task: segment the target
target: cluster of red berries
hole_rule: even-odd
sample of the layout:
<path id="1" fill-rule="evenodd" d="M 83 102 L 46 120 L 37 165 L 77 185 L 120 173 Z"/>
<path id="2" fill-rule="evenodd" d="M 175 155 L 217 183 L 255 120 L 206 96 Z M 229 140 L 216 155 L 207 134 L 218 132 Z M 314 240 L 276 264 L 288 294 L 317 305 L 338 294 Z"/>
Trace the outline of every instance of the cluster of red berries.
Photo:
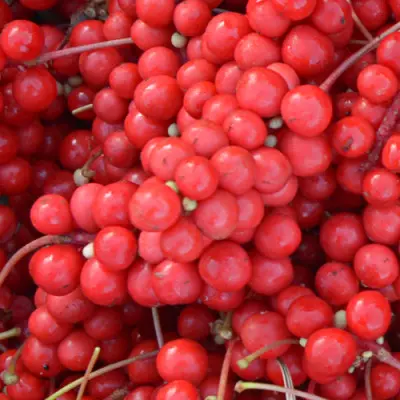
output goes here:
<path id="1" fill-rule="evenodd" d="M 399 0 L 182 0 L 0 0 L 0 367 L 0 400 L 275 400 L 301 398 L 313 400 L 385 400 L 400 399 L 400 317 L 400 177 L 400 21 Z"/>

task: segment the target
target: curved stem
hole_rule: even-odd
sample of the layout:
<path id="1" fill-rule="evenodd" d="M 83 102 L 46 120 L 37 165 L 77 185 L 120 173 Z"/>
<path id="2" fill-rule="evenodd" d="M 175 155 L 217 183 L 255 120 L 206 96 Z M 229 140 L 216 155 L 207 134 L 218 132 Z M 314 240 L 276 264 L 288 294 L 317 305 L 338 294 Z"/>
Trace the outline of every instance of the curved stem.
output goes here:
<path id="1" fill-rule="evenodd" d="M 285 388 L 277 385 L 261 383 L 252 382 L 248 382 L 238 381 L 235 386 L 235 391 L 240 393 L 246 390 L 262 390 L 273 391 L 287 394 L 291 394 L 298 397 L 310 400 L 328 400 L 316 395 L 307 393 L 299 390 Z"/>
<path id="2" fill-rule="evenodd" d="M 90 380 L 103 375 L 111 371 L 127 366 L 132 363 L 136 361 L 147 359 L 154 357 L 158 354 L 158 351 L 159 350 L 143 354 L 124 360 L 118 362 L 113 364 L 108 365 L 98 370 L 93 372 L 88 375 L 88 380 Z M 83 383 L 84 378 L 82 377 L 70 383 L 48 397 L 44 400 L 56 400 L 60 396 L 74 389 Z"/>
<path id="3" fill-rule="evenodd" d="M 352 16 L 354 22 L 359 30 L 368 41 L 372 41 L 374 38 L 362 22 L 356 13 L 352 5 L 351 0 L 347 0 L 351 8 Z"/>
<path id="4" fill-rule="evenodd" d="M 278 358 L 277 361 L 281 371 L 283 378 L 284 383 L 284 387 L 293 390 L 294 388 L 292 377 L 288 367 L 287 366 L 282 360 Z M 289 393 L 286 393 L 286 400 L 296 400 L 296 398 L 293 394 Z"/>
<path id="5" fill-rule="evenodd" d="M 76 400 L 82 400 L 87 385 L 89 380 L 89 376 L 93 369 L 98 359 L 100 352 L 100 347 L 96 347 L 94 350 L 86 370 L 83 379 L 82 384 L 81 384 L 77 395 Z"/>
<path id="6" fill-rule="evenodd" d="M 351 66 L 358 61 L 361 57 L 369 52 L 379 45 L 380 42 L 389 35 L 399 30 L 400 28 L 400 22 L 397 23 L 378 36 L 366 45 L 352 55 L 341 63 L 326 79 L 319 87 L 326 92 L 328 92 L 339 77 Z"/>
<path id="7" fill-rule="evenodd" d="M 18 250 L 7 262 L 3 269 L 0 272 L 0 287 L 1 287 L 11 271 L 16 264 L 27 255 L 36 250 L 42 247 L 55 244 L 63 244 L 67 243 L 80 245 L 89 243 L 94 240 L 94 235 L 83 232 L 75 232 L 68 235 L 46 235 L 34 240 Z"/>
<path id="8" fill-rule="evenodd" d="M 36 63 L 44 63 L 54 59 L 77 54 L 80 54 L 87 51 L 92 51 L 109 47 L 114 47 L 132 44 L 134 43 L 132 38 L 121 38 L 123 39 L 118 39 L 97 43 L 68 48 L 54 51 L 46 53 L 36 59 Z"/>
<path id="9" fill-rule="evenodd" d="M 92 163 L 100 157 L 103 153 L 102 149 L 100 147 L 98 150 L 93 152 L 92 154 L 86 162 L 81 169 L 81 173 L 83 177 L 87 178 L 91 178 L 96 174 L 90 168 Z"/>
<path id="10" fill-rule="evenodd" d="M 383 347 L 379 345 L 374 341 L 370 341 L 362 340 L 356 337 L 355 338 L 357 343 L 360 349 L 365 350 L 372 351 L 376 358 L 381 362 L 391 366 L 396 369 L 400 370 L 400 361 L 396 358 L 388 351 Z"/>
<path id="11" fill-rule="evenodd" d="M 53 244 L 59 244 L 68 242 L 68 236 L 51 235 L 47 235 L 34 240 L 26 245 L 20 249 L 9 259 L 4 267 L 0 272 L 0 287 L 2 286 L 5 280 L 8 276 L 14 266 L 22 259 L 27 255 L 36 250 L 42 247 Z"/>
<path id="12" fill-rule="evenodd" d="M 400 114 L 400 90 L 394 98 L 391 105 L 387 110 L 383 119 L 379 127 L 376 132 L 376 137 L 375 144 L 371 152 L 369 153 L 368 158 L 361 166 L 362 170 L 366 171 L 370 169 L 376 165 L 379 160 L 382 150 L 387 141 L 390 137 L 393 130 L 399 118 Z"/>
<path id="13" fill-rule="evenodd" d="M 7 386 L 15 384 L 19 381 L 19 377 L 16 373 L 16 369 L 18 360 L 19 360 L 23 350 L 24 344 L 22 344 L 13 356 L 7 368 L 3 373 L 3 374 L 2 378 L 5 385 Z"/>
<path id="14" fill-rule="evenodd" d="M 251 354 L 238 361 L 237 363 L 240 369 L 246 369 L 249 365 L 252 362 L 261 356 L 268 351 L 272 349 L 274 349 L 283 345 L 294 344 L 299 344 L 299 341 L 296 339 L 284 339 L 271 344 L 267 345 L 263 347 Z"/>
<path id="15" fill-rule="evenodd" d="M 224 400 L 228 381 L 228 379 L 230 368 L 232 357 L 233 348 L 236 341 L 236 339 L 229 341 L 223 362 L 220 377 L 218 388 L 217 396 L 217 400 Z"/>

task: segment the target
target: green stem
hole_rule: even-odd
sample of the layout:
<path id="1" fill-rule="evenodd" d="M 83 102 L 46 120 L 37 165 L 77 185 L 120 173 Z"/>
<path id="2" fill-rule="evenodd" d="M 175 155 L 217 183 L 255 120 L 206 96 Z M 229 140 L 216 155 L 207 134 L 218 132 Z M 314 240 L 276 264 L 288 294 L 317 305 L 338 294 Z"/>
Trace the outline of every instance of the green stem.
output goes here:
<path id="1" fill-rule="evenodd" d="M 287 394 L 291 394 L 295 396 L 309 400 L 328 400 L 319 396 L 307 393 L 302 391 L 285 388 L 281 386 L 270 384 L 259 383 L 253 382 L 248 382 L 238 381 L 235 386 L 235 391 L 240 393 L 246 390 L 262 390 L 273 391 Z"/>

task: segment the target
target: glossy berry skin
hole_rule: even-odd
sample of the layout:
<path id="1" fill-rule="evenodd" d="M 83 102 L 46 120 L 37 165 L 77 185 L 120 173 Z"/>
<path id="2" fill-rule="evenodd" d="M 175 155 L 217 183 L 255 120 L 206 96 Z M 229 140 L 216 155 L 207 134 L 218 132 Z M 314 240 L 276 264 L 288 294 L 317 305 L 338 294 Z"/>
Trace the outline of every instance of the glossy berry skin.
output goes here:
<path id="1" fill-rule="evenodd" d="M 359 73 L 357 80 L 357 86 L 359 93 L 373 103 L 378 104 L 385 103 L 391 100 L 396 93 L 399 85 L 398 79 L 393 71 L 384 65 L 375 64 L 368 66 Z"/>
<path id="2" fill-rule="evenodd" d="M 44 305 L 35 310 L 30 316 L 29 319 L 28 324 L 30 332 L 39 340 L 43 343 L 48 344 L 54 344 L 59 342 L 71 332 L 73 327 L 72 324 L 65 323 L 61 323 L 54 318 L 48 311 Z"/>
<path id="3" fill-rule="evenodd" d="M 156 366 L 156 358 L 150 358 L 142 360 L 138 360 L 128 365 L 128 374 L 131 382 L 138 385 L 142 385 L 151 384 L 157 382 L 161 379 Z M 134 346 L 129 356 L 129 357 L 133 357 L 153 351 L 158 349 L 156 340 L 144 340 L 135 346 Z"/>
<path id="4" fill-rule="evenodd" d="M 326 328 L 332 326 L 334 313 L 331 307 L 326 302 L 315 296 L 311 295 L 312 296 L 303 296 L 295 300 L 291 305 L 286 316 L 286 321 L 289 331 L 296 336 L 302 338 L 308 338 L 311 334 L 319 329 Z M 304 324 L 304 321 L 308 321 L 308 324 Z"/>
<path id="5" fill-rule="evenodd" d="M 334 49 L 333 44 L 328 37 L 309 25 L 297 25 L 287 34 L 282 44 L 282 56 L 283 62 L 294 68 L 295 71 L 301 76 L 308 77 L 320 74 L 326 71 L 332 65 L 334 54 Z"/>
<path id="6" fill-rule="evenodd" d="M 306 366 L 306 372 L 318 382 L 325 383 L 326 378 L 334 378 L 345 373 L 351 366 L 355 360 L 357 353 L 357 345 L 351 334 L 345 331 L 335 328 L 321 329 L 312 334 L 308 340 L 306 345 L 304 354 Z"/>
<path id="7" fill-rule="evenodd" d="M 352 116 L 350 117 L 346 117 L 340 120 L 334 125 L 332 135 L 332 144 L 337 153 L 347 158 L 358 158 L 368 153 L 371 149 L 375 140 L 375 131 L 371 124 L 363 118 Z"/>
<path id="8" fill-rule="evenodd" d="M 96 236 L 94 243 L 94 250 L 95 256 L 104 266 L 112 271 L 118 271 L 126 269 L 132 264 L 136 257 L 137 245 L 136 239 L 133 233 L 126 228 L 115 226 L 108 226 L 110 227 L 103 228 Z"/>
<path id="9" fill-rule="evenodd" d="M 210 9 L 205 2 L 197 0 L 186 0 L 175 7 L 173 18 L 174 24 L 178 32 L 187 37 L 198 36 L 203 34 L 212 16 Z"/>
<path id="10" fill-rule="evenodd" d="M 393 205 L 383 208 L 370 205 L 364 208 L 363 217 L 363 224 L 369 239 L 377 243 L 389 245 L 396 245 L 400 238 L 400 207 L 397 203 Z"/>
<path id="11" fill-rule="evenodd" d="M 186 380 L 196 385 L 200 383 L 206 376 L 208 365 L 208 358 L 206 350 L 199 344 L 189 339 L 178 339 L 166 343 L 161 349 L 156 359 L 157 369 L 163 379 L 169 382 L 181 379 Z"/>
<path id="12" fill-rule="evenodd" d="M 85 320 L 84 325 L 84 329 L 86 333 L 94 339 L 103 341 L 112 339 L 118 336 L 121 332 L 123 328 L 122 314 L 119 308 L 113 307 L 99 307 L 91 317 Z"/>
<path id="13" fill-rule="evenodd" d="M 21 358 L 24 364 L 30 372 L 37 376 L 45 378 L 54 377 L 58 375 L 63 369 L 57 355 L 57 344 L 45 344 L 41 342 L 33 336 L 30 336 L 25 342 L 21 356 Z"/>
<path id="14" fill-rule="evenodd" d="M 282 77 L 275 72 L 261 67 L 254 67 L 244 72 L 237 84 L 236 92 L 238 101 L 241 108 L 255 112 L 263 118 L 268 118 L 278 115 L 280 110 L 280 105 L 284 96 L 288 90 L 288 86 Z"/>
<path id="15" fill-rule="evenodd" d="M 218 172 L 219 174 L 219 186 L 235 195 L 239 195 L 243 194 L 252 188 L 255 182 L 256 176 L 256 165 L 250 152 L 237 146 L 227 146 L 216 152 L 211 159 L 211 163 Z"/>
<path id="16" fill-rule="evenodd" d="M 156 296 L 162 303 L 170 305 L 187 304 L 193 303 L 199 296 L 203 287 L 203 283 L 195 265 L 191 263 L 179 263 L 166 260 L 154 267 L 151 279 L 152 287 Z"/>
<path id="17" fill-rule="evenodd" d="M 400 196 L 400 180 L 397 175 L 383 168 L 375 168 L 365 174 L 363 182 L 363 195 L 369 204 L 380 207 L 390 206 L 394 205 Z"/>
<path id="18" fill-rule="evenodd" d="M 71 333 L 59 344 L 57 352 L 59 360 L 64 367 L 74 371 L 84 371 L 88 364 L 95 348 L 97 344 L 97 341 L 89 336 L 82 330 L 76 329 Z"/>
<path id="19" fill-rule="evenodd" d="M 175 380 L 163 386 L 158 390 L 156 395 L 155 400 L 178 400 L 182 399 L 189 400 L 198 400 L 198 391 L 196 387 L 191 383 L 186 380 Z"/>
<path id="20" fill-rule="evenodd" d="M 255 150 L 264 144 L 264 142 L 267 136 L 268 130 L 262 118 L 257 114 L 248 110 L 237 109 L 237 110 L 231 112 L 226 118 L 223 123 L 223 128 L 229 138 L 230 142 L 234 145 L 242 147 L 248 150 Z M 242 134 L 246 131 L 246 135 Z"/>
<path id="21" fill-rule="evenodd" d="M 180 161 L 184 160 L 188 157 L 196 155 L 195 154 L 193 146 L 183 141 L 179 138 L 170 137 L 159 141 L 154 147 L 149 156 L 149 165 L 148 167 L 154 175 L 164 181 L 173 180 L 175 171 Z"/>
<path id="22" fill-rule="evenodd" d="M 129 212 L 130 220 L 135 227 L 142 230 L 154 232 L 163 231 L 172 226 L 178 220 L 181 210 L 180 200 L 177 194 L 170 188 L 165 185 L 160 181 L 149 180 L 140 186 L 131 199 L 129 203 Z"/>
<path id="23" fill-rule="evenodd" d="M 25 20 L 14 20 L 5 27 L 1 33 L 0 40 L 0 45 L 5 54 L 10 58 L 22 62 L 32 60 L 40 55 L 44 44 L 44 35 L 40 27 L 32 22 Z"/>
<path id="24" fill-rule="evenodd" d="M 272 1 L 264 2 L 260 2 L 256 0 L 249 0 L 246 10 L 250 25 L 252 29 L 269 38 L 280 37 L 287 31 L 291 24 L 290 19 L 283 15 L 274 5 Z"/>
<path id="25" fill-rule="evenodd" d="M 361 220 L 357 215 L 349 213 L 341 213 L 335 215 L 322 225 L 320 236 L 320 242 L 324 250 L 328 256 L 337 261 L 344 262 L 351 262 L 358 249 L 367 243 L 367 238 Z"/>
<path id="26" fill-rule="evenodd" d="M 244 301 L 246 293 L 244 289 L 234 292 L 224 292 L 218 291 L 210 286 L 209 285 L 205 285 L 201 294 L 200 298 L 201 302 L 213 310 L 225 312 L 233 310 L 237 308 Z"/>
<path id="27" fill-rule="evenodd" d="M 347 304 L 352 297 L 358 293 L 359 289 L 359 282 L 354 270 L 345 264 L 337 262 L 331 262 L 324 264 L 320 267 L 315 276 L 315 286 L 319 296 L 333 306 L 342 306 Z"/>
<path id="28" fill-rule="evenodd" d="M 72 292 L 78 287 L 81 270 L 85 260 L 75 246 L 69 245 L 51 245 L 53 246 L 44 247 L 35 252 L 29 263 L 29 271 L 36 284 L 49 294 L 59 296 L 67 295 Z"/>
<path id="29" fill-rule="evenodd" d="M 127 293 L 126 282 L 126 275 L 125 271 L 112 272 L 96 259 L 92 258 L 85 262 L 81 272 L 80 281 L 82 290 L 85 296 L 95 304 L 105 306 L 118 305 L 123 302 Z"/>
<path id="30" fill-rule="evenodd" d="M 371 387 L 373 395 L 380 399 L 388 399 L 395 396 L 399 394 L 400 388 L 400 375 L 398 370 L 386 364 L 382 363 L 378 363 L 372 367 L 371 372 Z M 398 353 L 393 355 L 398 359 Z"/>
<path id="31" fill-rule="evenodd" d="M 149 263 L 139 259 L 132 266 L 129 270 L 127 281 L 127 289 L 129 294 L 134 301 L 140 305 L 146 307 L 153 307 L 159 305 L 159 300 L 156 296 L 152 286 L 152 267 Z"/>
<path id="32" fill-rule="evenodd" d="M 333 110 L 332 103 L 330 96 L 316 86 L 308 85 L 303 85 L 295 88 L 288 92 L 283 99 L 281 105 L 281 115 L 289 129 L 298 134 L 307 137 L 317 136 L 324 132 L 331 122 Z"/>
<path id="33" fill-rule="evenodd" d="M 323 173 L 328 169 L 332 161 L 332 149 L 327 137 L 324 135 L 319 135 L 315 137 L 306 137 L 296 134 L 292 131 L 283 129 L 282 135 L 278 143 L 278 148 L 290 162 L 294 174 L 299 177 L 308 177 Z"/>
<path id="34" fill-rule="evenodd" d="M 235 229 L 237 225 L 239 211 L 236 199 L 233 195 L 226 191 L 218 189 L 214 193 L 213 195 L 200 202 L 193 215 L 195 223 L 202 233 L 210 239 L 219 240 L 226 239 Z"/>
<path id="35" fill-rule="evenodd" d="M 210 61 L 218 59 L 219 63 L 232 60 L 236 46 L 240 39 L 251 31 L 248 20 L 245 16 L 238 13 L 228 12 L 214 16 L 207 26 L 202 41 L 203 54 L 209 57 Z"/>
<path id="36" fill-rule="evenodd" d="M 364 291 L 354 296 L 349 302 L 346 309 L 348 328 L 355 334 L 362 339 L 371 340 L 375 340 L 384 335 L 388 330 L 391 320 L 391 310 L 389 302 L 383 295 L 378 292 L 372 291 Z"/>
<path id="37" fill-rule="evenodd" d="M 373 289 L 380 289 L 393 283 L 399 275 L 400 270 L 398 261 L 396 255 L 389 247 L 378 244 L 367 244 L 359 249 L 355 255 L 353 263 L 355 272 L 362 283 L 366 286 Z"/>
<path id="38" fill-rule="evenodd" d="M 288 286 L 292 281 L 294 277 L 294 272 L 292 264 L 289 258 L 272 259 L 264 256 L 255 250 L 250 255 L 252 267 L 252 273 L 249 285 L 254 292 L 267 296 L 275 295 Z"/>
<path id="39" fill-rule="evenodd" d="M 46 110 L 57 97 L 57 86 L 56 81 L 50 73 L 44 67 L 34 67 L 19 73 L 13 83 L 13 93 L 17 102 L 19 103 L 24 110 L 31 112 L 40 112 Z"/>
<path id="40" fill-rule="evenodd" d="M 241 378 L 247 381 L 252 381 L 260 379 L 264 376 L 265 371 L 266 361 L 260 358 L 257 359 L 250 363 L 248 367 L 244 369 L 242 369 L 238 366 L 237 362 L 250 354 L 250 352 L 246 349 L 241 341 L 237 341 L 234 345 L 232 351 L 231 370 Z"/>
<path id="41" fill-rule="evenodd" d="M 110 184 L 103 187 L 98 191 L 92 206 L 92 215 L 95 223 L 98 227 L 103 228 L 107 226 L 114 226 L 116 225 L 128 228 L 132 226 L 129 220 L 129 201 L 136 190 L 137 186 L 131 182 L 121 181 Z"/>
<path id="42" fill-rule="evenodd" d="M 301 240 L 301 231 L 296 221 L 289 217 L 281 215 L 269 215 L 271 216 L 266 216 L 257 229 L 254 240 L 258 251 L 266 257 L 273 259 L 279 259 L 290 256 L 299 247 Z"/>
<path id="43" fill-rule="evenodd" d="M 205 245 L 202 233 L 200 231 L 191 219 L 187 218 L 180 218 L 176 224 L 166 230 L 161 234 L 159 243 L 161 252 L 163 253 L 162 258 L 165 257 L 173 261 L 180 262 L 191 262 L 196 260 L 201 254 Z"/>
<path id="44" fill-rule="evenodd" d="M 391 171 L 396 172 L 400 172 L 400 155 L 399 157 L 400 151 L 400 136 L 398 133 L 394 132 L 388 140 L 383 148 L 382 153 L 382 163 L 385 168 Z"/>
<path id="45" fill-rule="evenodd" d="M 168 120 L 176 116 L 183 102 L 183 95 L 176 80 L 170 76 L 164 75 L 158 75 L 160 76 L 151 77 L 147 80 L 140 83 L 136 88 L 134 96 L 135 105 L 139 111 L 148 117 L 160 120 Z"/>
<path id="46" fill-rule="evenodd" d="M 98 232 L 99 228 L 94 220 L 92 208 L 94 202 L 98 193 L 102 187 L 102 185 L 95 183 L 89 183 L 80 187 L 76 188 L 70 200 L 70 208 L 72 216 L 77 226 L 87 232 L 92 233 Z"/>
<path id="47" fill-rule="evenodd" d="M 5 164 L 14 159 L 17 154 L 18 148 L 18 139 L 12 130 L 4 124 L 0 124 L 0 136 L 1 140 L 0 151 L 0 164 Z"/>
<path id="48" fill-rule="evenodd" d="M 236 291 L 242 289 L 250 280 L 252 273 L 252 268 L 249 256 L 241 246 L 229 241 L 220 241 L 209 246 L 203 253 L 199 261 L 199 271 L 202 278 L 206 283 L 220 291 Z"/>
<path id="49" fill-rule="evenodd" d="M 215 321 L 215 317 L 211 311 L 205 306 L 200 304 L 193 304 L 185 307 L 181 312 L 178 319 L 177 326 L 177 330 L 180 336 L 184 338 L 195 340 L 199 341 L 208 337 L 210 333 L 210 324 Z"/>
<path id="50" fill-rule="evenodd" d="M 313 12 L 316 6 L 317 2 L 314 0 L 309 0 L 304 2 L 300 2 L 295 0 L 291 0 L 287 1 L 283 0 L 273 0 L 272 3 L 275 8 L 288 18 L 294 21 L 302 20 L 310 16 Z"/>
<path id="51" fill-rule="evenodd" d="M 17 384 L 7 386 L 7 392 L 9 396 L 7 399 L 11 398 L 17 400 L 22 400 L 28 398 L 34 400 L 43 400 L 46 396 L 48 392 L 48 386 L 43 379 L 41 379 L 26 371 L 19 373 L 19 380 Z"/>
<path id="52" fill-rule="evenodd" d="M 266 38 L 259 34 L 255 33 L 251 33 L 241 38 L 235 49 L 234 57 L 239 67 L 244 70 L 254 67 L 258 67 L 267 66 L 273 63 L 280 61 L 280 49 L 276 42 L 270 38 Z"/>
<path id="53" fill-rule="evenodd" d="M 48 194 L 50 195 L 45 195 L 38 198 L 31 208 L 30 213 L 31 220 L 33 225 L 36 229 L 44 234 L 54 234 L 56 235 L 65 234 L 71 231 L 73 227 L 73 221 L 68 202 L 64 197 L 56 194 Z"/>
<path id="54" fill-rule="evenodd" d="M 267 311 L 262 313 L 252 315 L 245 321 L 240 332 L 240 336 L 244 345 L 249 352 L 254 352 L 267 345 L 271 345 L 278 341 L 288 339 L 291 337 L 290 333 L 286 326 L 285 319 L 277 313 Z M 290 346 L 290 344 L 282 344 L 267 351 L 260 357 L 263 359 L 275 358 L 284 354 Z"/>
<path id="55" fill-rule="evenodd" d="M 283 153 L 276 149 L 272 148 L 266 148 L 262 147 L 252 153 L 257 167 L 256 176 L 255 189 L 263 193 L 274 193 L 283 188 L 286 183 L 292 174 L 292 166 L 288 159 Z"/>

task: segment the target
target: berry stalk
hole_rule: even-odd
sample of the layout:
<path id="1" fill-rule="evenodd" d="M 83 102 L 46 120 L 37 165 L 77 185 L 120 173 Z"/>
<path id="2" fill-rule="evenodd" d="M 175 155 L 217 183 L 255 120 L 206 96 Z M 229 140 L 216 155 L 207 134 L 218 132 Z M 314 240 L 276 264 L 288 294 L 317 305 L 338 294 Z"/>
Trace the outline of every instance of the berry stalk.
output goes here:
<path id="1" fill-rule="evenodd" d="M 80 386 L 76 400 L 82 400 L 87 385 L 89 380 L 89 376 L 93 369 L 98 359 L 100 352 L 100 347 L 96 347 L 94 350 L 86 370 L 83 379 L 82 383 Z"/>
<path id="2" fill-rule="evenodd" d="M 87 51 L 92 51 L 105 48 L 112 47 L 116 47 L 125 45 L 129 45 L 134 43 L 131 38 L 121 38 L 123 39 L 118 39 L 91 44 L 74 47 L 69 48 L 50 52 L 44 54 L 36 59 L 36 63 L 45 63 L 52 60 L 63 57 L 73 55 L 80 54 Z"/>
<path id="3" fill-rule="evenodd" d="M 90 380 L 103 375 L 111 371 L 128 366 L 130 364 L 136 361 L 148 359 L 154 357 L 158 354 L 158 351 L 159 350 L 147 353 L 138 355 L 138 356 L 123 360 L 113 364 L 110 364 L 96 371 L 92 372 L 88 375 L 87 379 Z M 44 400 L 55 400 L 62 395 L 76 388 L 82 384 L 84 380 L 84 376 L 70 383 L 48 397 Z"/>
<path id="4" fill-rule="evenodd" d="M 271 344 L 265 346 L 261 348 L 253 353 L 238 361 L 237 364 L 238 365 L 240 369 L 244 369 L 248 368 L 249 364 L 261 356 L 268 351 L 275 348 L 283 345 L 292 344 L 299 344 L 299 341 L 295 339 L 284 339 Z"/>
<path id="5" fill-rule="evenodd" d="M 238 381 L 235 386 L 235 392 L 241 393 L 246 390 L 260 390 L 273 391 L 286 394 L 290 394 L 304 399 L 313 400 L 327 400 L 319 396 L 307 393 L 302 391 L 285 388 L 277 385 L 260 383 L 252 382 L 248 382 Z"/>
<path id="6" fill-rule="evenodd" d="M 94 240 L 94 235 L 83 232 L 75 232 L 68 235 L 46 235 L 34 240 L 18 250 L 7 262 L 3 269 L 0 272 L 0 288 L 13 268 L 19 261 L 32 252 L 42 247 L 51 245 L 56 244 L 64 244 L 68 243 L 70 244 L 85 245 L 90 242 Z"/>
<path id="7" fill-rule="evenodd" d="M 359 58 L 368 53 L 378 46 L 381 41 L 388 36 L 396 31 L 400 30 L 400 22 L 397 23 L 378 36 L 341 63 L 326 79 L 319 87 L 326 92 L 329 92 L 332 87 L 337 80 L 345 71 L 359 60 Z"/>
<path id="8" fill-rule="evenodd" d="M 15 337 L 19 336 L 21 333 L 21 329 L 17 327 L 16 327 L 3 332 L 1 332 L 0 335 L 0 341 L 9 339 Z"/>
<path id="9" fill-rule="evenodd" d="M 221 371 L 217 395 L 217 400 L 224 400 L 227 386 L 228 379 L 230 368 L 232 356 L 233 348 L 236 341 L 237 340 L 229 340 L 223 363 Z"/>

